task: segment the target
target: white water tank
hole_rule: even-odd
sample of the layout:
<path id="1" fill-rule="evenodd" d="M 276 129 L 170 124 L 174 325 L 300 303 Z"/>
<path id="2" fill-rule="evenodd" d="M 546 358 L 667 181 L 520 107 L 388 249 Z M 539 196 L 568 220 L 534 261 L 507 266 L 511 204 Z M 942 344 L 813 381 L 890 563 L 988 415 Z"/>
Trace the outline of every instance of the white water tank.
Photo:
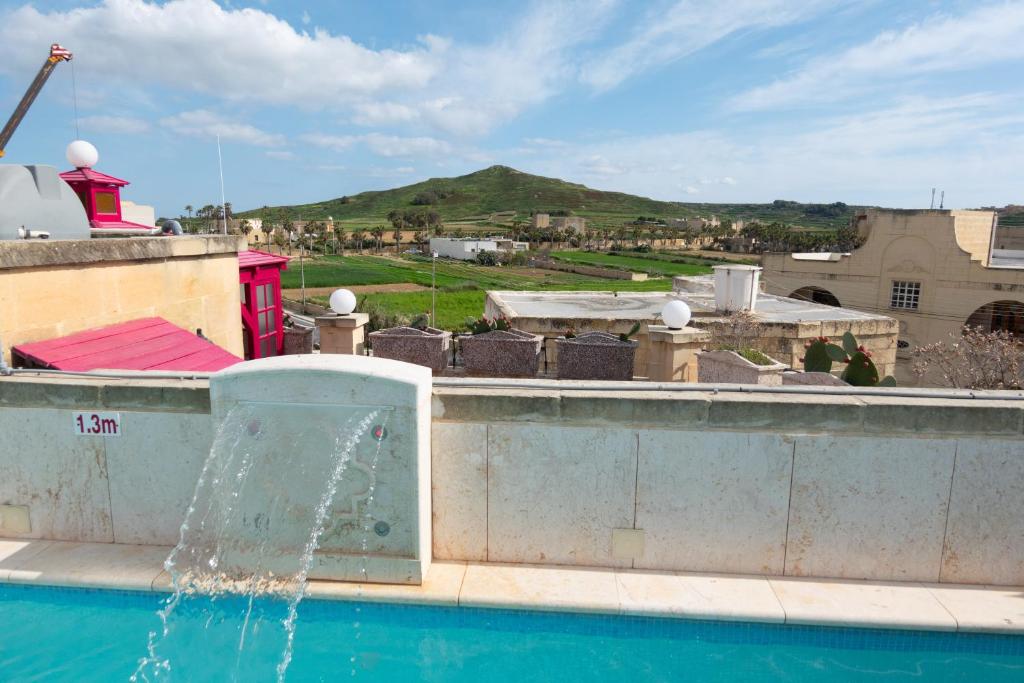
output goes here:
<path id="1" fill-rule="evenodd" d="M 715 280 L 715 301 L 716 309 L 721 312 L 754 311 L 756 304 L 761 267 L 746 265 L 721 265 L 713 267 Z"/>

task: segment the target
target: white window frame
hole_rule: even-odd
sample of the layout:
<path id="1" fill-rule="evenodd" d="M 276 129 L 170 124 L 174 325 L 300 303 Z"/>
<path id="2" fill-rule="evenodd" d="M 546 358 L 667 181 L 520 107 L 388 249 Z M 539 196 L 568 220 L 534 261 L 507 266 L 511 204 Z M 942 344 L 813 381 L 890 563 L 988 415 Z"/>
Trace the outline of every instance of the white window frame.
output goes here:
<path id="1" fill-rule="evenodd" d="M 921 283 L 919 282 L 900 280 L 893 280 L 890 292 L 890 308 L 897 310 L 918 310 L 920 305 Z"/>

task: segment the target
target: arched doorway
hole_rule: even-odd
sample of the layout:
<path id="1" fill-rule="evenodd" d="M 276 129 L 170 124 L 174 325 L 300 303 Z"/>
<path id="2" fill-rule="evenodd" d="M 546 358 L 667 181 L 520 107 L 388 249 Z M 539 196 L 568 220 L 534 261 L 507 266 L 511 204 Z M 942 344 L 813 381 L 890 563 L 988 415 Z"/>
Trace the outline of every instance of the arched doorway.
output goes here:
<path id="1" fill-rule="evenodd" d="M 829 291 L 825 289 L 813 286 L 806 286 L 798 289 L 790 294 L 790 298 L 822 304 L 837 307 L 841 306 L 838 298 Z"/>
<path id="2" fill-rule="evenodd" d="M 1009 300 L 1003 300 L 986 304 L 975 311 L 967 320 L 965 326 L 973 328 L 980 328 L 985 332 L 998 331 L 1005 331 L 1017 336 L 1024 337 L 1024 302 Z"/>

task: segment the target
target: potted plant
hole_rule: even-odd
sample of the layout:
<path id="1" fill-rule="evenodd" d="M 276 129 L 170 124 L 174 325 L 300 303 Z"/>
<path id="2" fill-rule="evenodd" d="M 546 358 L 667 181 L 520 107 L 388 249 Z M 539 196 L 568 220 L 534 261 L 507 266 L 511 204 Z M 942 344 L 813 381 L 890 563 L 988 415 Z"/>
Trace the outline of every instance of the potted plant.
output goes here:
<path id="1" fill-rule="evenodd" d="M 616 335 L 608 332 L 598 331 L 587 332 L 577 336 L 572 328 L 556 341 L 557 367 L 557 378 L 562 379 L 582 379 L 627 381 L 633 379 L 634 360 L 638 343 L 631 339 L 640 329 L 639 321 L 628 332 Z"/>
<path id="2" fill-rule="evenodd" d="M 407 326 L 397 326 L 369 333 L 370 344 L 375 357 L 392 359 L 428 367 L 436 374 L 442 373 L 447 366 L 450 353 L 452 336 L 450 332 L 427 326 L 428 317 L 424 315 L 416 318 Z"/>
<path id="3" fill-rule="evenodd" d="M 508 320 L 504 317 L 494 318 L 483 317 L 479 319 L 467 319 L 467 324 L 470 334 L 460 336 L 459 345 L 462 358 L 467 374 L 474 376 L 503 377 L 535 377 L 538 371 L 543 341 L 543 337 L 512 328 Z"/>
<path id="4" fill-rule="evenodd" d="M 752 340 L 759 337 L 762 326 L 751 313 L 743 311 L 730 315 L 721 329 L 715 333 L 710 348 L 697 354 L 698 383 L 711 383 L 755 384 L 765 386 L 781 386 L 783 382 L 782 373 L 789 367 L 753 347 Z"/>

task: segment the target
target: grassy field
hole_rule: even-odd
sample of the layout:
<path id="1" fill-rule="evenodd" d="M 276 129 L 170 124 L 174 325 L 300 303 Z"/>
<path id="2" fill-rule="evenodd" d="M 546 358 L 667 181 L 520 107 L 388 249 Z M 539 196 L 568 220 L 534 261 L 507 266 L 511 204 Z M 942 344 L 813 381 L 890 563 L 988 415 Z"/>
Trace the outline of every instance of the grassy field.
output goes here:
<path id="1" fill-rule="evenodd" d="M 486 290 L 611 291 L 671 291 L 671 277 L 657 277 L 642 281 L 612 280 L 561 272 L 517 267 L 489 267 L 455 261 L 437 260 L 437 324 L 445 329 L 460 330 L 467 317 L 478 317 L 483 313 Z M 306 288 L 402 283 L 411 283 L 429 287 L 431 283 L 431 261 L 426 258 L 411 256 L 393 258 L 363 255 L 359 256 L 324 256 L 304 264 Z M 430 310 L 431 291 L 411 292 L 380 292 L 359 295 L 362 307 L 379 306 L 382 311 L 408 318 Z M 662 261 L 656 256 L 646 259 L 639 255 L 633 258 L 639 265 L 646 261 L 653 268 L 663 268 L 673 274 L 698 274 L 711 272 L 710 267 L 697 259 L 691 264 L 678 264 Z M 293 260 L 281 279 L 284 289 L 294 289 L 300 286 L 300 266 Z M 326 306 L 326 296 L 312 296 L 309 300 Z"/>

